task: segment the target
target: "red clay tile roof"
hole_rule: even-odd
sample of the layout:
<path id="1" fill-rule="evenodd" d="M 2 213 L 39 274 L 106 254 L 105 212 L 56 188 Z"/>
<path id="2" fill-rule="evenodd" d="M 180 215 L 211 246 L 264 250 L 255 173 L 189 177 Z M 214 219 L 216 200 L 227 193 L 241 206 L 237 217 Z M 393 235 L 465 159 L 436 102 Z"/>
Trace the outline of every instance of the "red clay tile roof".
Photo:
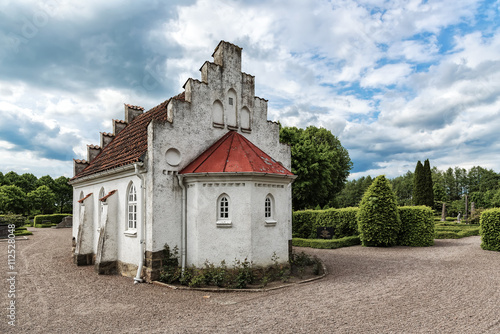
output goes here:
<path id="1" fill-rule="evenodd" d="M 89 193 L 89 194 L 82 198 L 83 199 L 78 200 L 79 203 L 83 203 L 85 199 L 86 199 L 92 195 L 94 193 Z"/>
<path id="2" fill-rule="evenodd" d="M 107 198 L 108 198 L 114 194 L 115 194 L 117 190 L 113 190 L 111 191 L 106 195 L 99 199 L 99 201 L 101 201 L 105 202 Z"/>
<path id="3" fill-rule="evenodd" d="M 73 180 L 118 167 L 134 163 L 140 161 L 141 157 L 147 152 L 147 127 L 152 120 L 167 121 L 167 106 L 170 99 L 144 113 L 139 115 L 135 118 L 120 132 L 116 136 L 89 164 L 89 165 L 78 174 L 74 176 L 71 180 Z M 171 99 L 184 100 L 184 92 Z"/>
<path id="4" fill-rule="evenodd" d="M 131 109 L 139 110 L 143 111 L 144 109 L 144 107 L 131 105 L 130 104 L 126 104 L 124 105 Z"/>
<path id="5" fill-rule="evenodd" d="M 292 173 L 261 150 L 242 135 L 234 131 L 229 131 L 214 144 L 182 170 L 179 174 L 200 173 L 242 172 L 252 172 L 287 175 L 293 176 Z"/>

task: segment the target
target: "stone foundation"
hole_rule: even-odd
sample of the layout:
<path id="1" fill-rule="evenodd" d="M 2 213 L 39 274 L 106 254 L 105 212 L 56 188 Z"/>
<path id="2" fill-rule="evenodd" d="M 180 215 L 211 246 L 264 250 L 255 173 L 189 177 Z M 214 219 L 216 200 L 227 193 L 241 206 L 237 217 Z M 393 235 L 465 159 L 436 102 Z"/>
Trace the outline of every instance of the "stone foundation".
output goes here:
<path id="1" fill-rule="evenodd" d="M 94 261 L 95 257 L 93 253 L 88 253 L 90 254 L 73 254 L 73 262 L 78 266 L 90 265 L 94 264 Z"/>
<path id="2" fill-rule="evenodd" d="M 145 279 L 148 283 L 159 279 L 161 270 L 163 266 L 164 253 L 163 250 L 154 252 L 148 251 L 145 252 L 145 262 L 144 269 Z"/>
<path id="3" fill-rule="evenodd" d="M 122 261 L 117 261 L 116 264 L 116 272 L 121 275 L 127 277 L 135 277 L 137 272 L 138 266 L 133 264 L 121 262 Z"/>
<path id="4" fill-rule="evenodd" d="M 117 261 L 109 261 L 107 262 L 96 263 L 95 265 L 95 269 L 98 274 L 102 275 L 106 275 L 117 274 Z"/>

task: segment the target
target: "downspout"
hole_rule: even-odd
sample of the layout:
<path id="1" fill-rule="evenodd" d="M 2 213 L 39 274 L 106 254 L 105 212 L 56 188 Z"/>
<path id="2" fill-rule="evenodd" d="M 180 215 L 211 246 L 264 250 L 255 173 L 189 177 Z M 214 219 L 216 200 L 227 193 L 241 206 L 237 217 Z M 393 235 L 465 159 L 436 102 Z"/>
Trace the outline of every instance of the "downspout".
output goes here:
<path id="1" fill-rule="evenodd" d="M 144 172 L 140 172 L 139 166 L 136 162 L 134 165 L 135 169 L 135 175 L 140 178 L 141 182 L 141 201 L 142 205 L 141 212 L 140 235 L 140 259 L 136 276 L 134 279 L 134 284 L 140 283 L 144 282 L 141 276 L 144 263 L 145 245 L 146 239 L 146 226 L 145 228 L 146 221 L 145 216 L 146 218 L 146 206 L 145 189 Z"/>
<path id="2" fill-rule="evenodd" d="M 183 175 L 177 174 L 178 181 L 180 186 L 182 190 L 181 201 L 182 202 L 181 207 L 181 263 L 182 273 L 183 275 L 186 265 L 186 258 L 187 236 L 187 199 L 186 188 L 183 183 Z"/>

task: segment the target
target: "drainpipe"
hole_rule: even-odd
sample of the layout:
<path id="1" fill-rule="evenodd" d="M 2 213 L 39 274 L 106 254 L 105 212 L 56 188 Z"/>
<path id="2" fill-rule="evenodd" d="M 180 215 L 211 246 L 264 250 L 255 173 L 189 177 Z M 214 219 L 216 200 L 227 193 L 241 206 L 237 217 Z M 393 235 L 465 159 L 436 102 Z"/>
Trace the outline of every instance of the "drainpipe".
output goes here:
<path id="1" fill-rule="evenodd" d="M 144 282 L 141 276 L 144 263 L 145 246 L 146 238 L 146 226 L 145 228 L 146 220 L 146 205 L 145 190 L 144 171 L 141 172 L 139 168 L 140 168 L 139 164 L 135 163 L 134 165 L 135 169 L 135 175 L 141 179 L 141 201 L 142 205 L 141 212 L 142 219 L 141 217 L 140 232 L 140 245 L 141 243 L 140 252 L 140 260 L 137 271 L 136 276 L 134 279 L 134 284 L 140 283 Z"/>
<path id="2" fill-rule="evenodd" d="M 187 194 L 186 188 L 183 183 L 183 175 L 177 174 L 179 185 L 182 190 L 181 200 L 182 204 L 181 213 L 181 225 L 182 223 L 181 230 L 181 261 L 182 273 L 183 275 L 186 265 L 186 258 L 187 236 Z"/>

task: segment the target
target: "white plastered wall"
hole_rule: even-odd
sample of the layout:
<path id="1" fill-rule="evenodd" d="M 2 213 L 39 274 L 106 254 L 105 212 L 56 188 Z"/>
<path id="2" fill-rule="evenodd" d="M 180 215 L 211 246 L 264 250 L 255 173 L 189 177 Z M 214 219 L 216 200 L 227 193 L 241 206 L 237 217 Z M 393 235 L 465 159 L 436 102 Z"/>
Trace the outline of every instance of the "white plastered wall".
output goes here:
<path id="1" fill-rule="evenodd" d="M 290 239 L 291 221 L 287 203 L 290 199 L 289 178 L 268 176 L 244 175 L 231 175 L 220 176 L 186 176 L 188 213 L 187 214 L 187 265 L 202 266 L 206 260 L 218 266 L 223 259 L 230 266 L 235 259 L 242 261 L 246 258 L 255 265 L 266 266 L 272 264 L 273 253 L 279 258 L 279 262 L 288 262 L 288 240 Z M 218 216 L 218 200 L 223 193 L 229 200 L 229 221 L 221 221 Z M 272 196 L 274 205 L 272 219 L 274 223 L 267 223 L 264 213 L 265 199 L 268 194 Z"/>
<path id="2" fill-rule="evenodd" d="M 142 215 L 141 182 L 140 178 L 134 175 L 133 169 L 126 173 L 119 173 L 105 176 L 92 180 L 85 181 L 74 184 L 74 196 L 79 196 L 82 191 L 85 197 L 88 193 L 93 193 L 92 200 L 94 209 L 91 220 L 91 225 L 86 228 L 91 228 L 93 236 L 92 247 L 92 252 L 97 255 L 97 248 L 99 237 L 100 220 L 101 216 L 98 209 L 102 206 L 98 196 L 101 188 L 104 188 L 104 196 L 114 189 L 117 192 L 111 196 L 108 205 L 115 206 L 112 208 L 106 208 L 105 212 L 108 211 L 114 216 L 107 218 L 114 220 L 111 225 L 116 228 L 115 235 L 113 242 L 116 246 L 116 252 L 117 260 L 126 263 L 138 265 L 140 257 L 140 242 L 141 236 L 139 227 L 142 221 Z M 136 186 L 138 203 L 137 208 L 137 231 L 132 231 L 128 230 L 127 205 L 127 194 L 131 181 Z M 78 227 L 80 223 L 80 215 L 81 205 L 75 199 L 73 210 L 73 237 L 78 238 Z M 105 261 L 112 261 L 112 258 L 106 257 Z M 109 235 L 114 231 L 108 230 Z"/>

